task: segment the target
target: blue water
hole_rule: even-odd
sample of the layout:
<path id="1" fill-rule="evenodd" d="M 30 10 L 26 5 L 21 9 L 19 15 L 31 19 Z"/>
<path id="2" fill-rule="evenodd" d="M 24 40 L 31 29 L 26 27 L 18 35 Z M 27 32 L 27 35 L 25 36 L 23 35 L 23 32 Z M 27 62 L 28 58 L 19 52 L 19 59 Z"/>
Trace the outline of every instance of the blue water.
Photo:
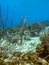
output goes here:
<path id="1" fill-rule="evenodd" d="M 28 24 L 34 21 L 40 21 L 49 20 L 49 0 L 0 0 L 0 3 L 2 7 L 2 17 L 6 16 L 6 8 L 7 6 L 5 5 L 8 5 L 8 16 L 9 16 L 7 24 L 8 24 L 9 27 L 10 25 L 11 18 L 13 18 L 14 22 L 13 25 L 18 24 L 19 24 L 21 16 L 22 17 L 24 18 L 27 17 L 27 22 Z"/>

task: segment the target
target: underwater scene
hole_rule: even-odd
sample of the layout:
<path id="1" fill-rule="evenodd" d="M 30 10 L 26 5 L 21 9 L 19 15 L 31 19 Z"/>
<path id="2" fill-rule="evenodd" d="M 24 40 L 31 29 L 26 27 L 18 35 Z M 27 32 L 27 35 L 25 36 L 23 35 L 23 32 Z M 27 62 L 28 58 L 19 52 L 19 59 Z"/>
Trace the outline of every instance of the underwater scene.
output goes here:
<path id="1" fill-rule="evenodd" d="M 49 0 L 0 0 L 0 65 L 49 65 Z"/>

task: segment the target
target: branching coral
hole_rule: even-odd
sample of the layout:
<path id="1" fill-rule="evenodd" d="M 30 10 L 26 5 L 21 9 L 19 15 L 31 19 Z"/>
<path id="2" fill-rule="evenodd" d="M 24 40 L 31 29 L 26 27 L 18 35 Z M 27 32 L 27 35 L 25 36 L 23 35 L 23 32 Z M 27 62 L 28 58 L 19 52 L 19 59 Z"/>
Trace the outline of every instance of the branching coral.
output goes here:
<path id="1" fill-rule="evenodd" d="M 23 25 L 20 33 L 21 39 L 21 46 L 22 44 L 22 40 L 24 33 L 24 32 L 26 28 L 26 19 L 24 19 L 24 25 Z"/>
<path id="2" fill-rule="evenodd" d="M 21 42 L 20 42 L 22 46 L 22 40 L 24 33 L 24 26 L 23 26 L 21 31 L 20 34 L 21 38 Z"/>
<path id="3" fill-rule="evenodd" d="M 26 19 L 24 19 L 24 28 L 26 31 Z"/>

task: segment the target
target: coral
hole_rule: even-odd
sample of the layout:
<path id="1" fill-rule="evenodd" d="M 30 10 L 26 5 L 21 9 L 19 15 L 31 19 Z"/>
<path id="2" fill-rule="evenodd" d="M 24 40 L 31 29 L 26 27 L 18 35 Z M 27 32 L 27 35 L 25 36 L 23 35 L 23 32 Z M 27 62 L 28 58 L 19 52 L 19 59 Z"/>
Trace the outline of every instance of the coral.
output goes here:
<path id="1" fill-rule="evenodd" d="M 28 30 L 30 31 L 30 35 L 31 37 L 35 36 L 39 36 L 39 32 L 44 29 L 45 29 L 45 27 L 42 23 L 38 22 L 34 22 L 33 24 L 27 26 Z"/>
<path id="2" fill-rule="evenodd" d="M 18 39 L 16 38 L 14 39 L 12 39 L 12 43 L 17 43 L 18 41 Z"/>
<path id="3" fill-rule="evenodd" d="M 11 42 L 12 38 L 12 37 L 7 35 L 6 38 L 8 42 Z"/>
<path id="4" fill-rule="evenodd" d="M 34 30 L 31 30 L 30 32 L 30 36 L 33 37 L 34 36 L 35 37 L 40 35 Z"/>
<path id="5" fill-rule="evenodd" d="M 41 38 L 41 42 L 42 40 L 41 45 L 40 43 L 37 47 L 37 50 L 36 50 L 39 55 L 39 57 L 43 58 L 47 60 L 48 59 L 49 61 L 48 57 L 49 59 L 49 35 L 46 36 L 46 35 L 42 37 Z"/>
<path id="6" fill-rule="evenodd" d="M 21 38 L 21 42 L 20 42 L 22 46 L 22 40 L 24 33 L 24 26 L 23 26 L 21 31 L 20 34 Z"/>
<path id="7" fill-rule="evenodd" d="M 45 20 L 47 21 L 43 21 L 42 23 L 45 27 L 49 26 L 49 20 Z"/>
<path id="8" fill-rule="evenodd" d="M 26 19 L 24 19 L 24 27 L 26 31 Z"/>
<path id="9" fill-rule="evenodd" d="M 8 30 L 9 33 L 15 33 L 15 27 L 10 27 Z"/>
<path id="10" fill-rule="evenodd" d="M 38 53 L 31 51 L 27 53 L 14 52 L 14 54 L 13 52 L 11 59 L 10 57 L 6 57 L 5 59 L 5 57 L 1 57 L 0 60 L 0 64 L 3 65 L 20 65 L 18 64 L 24 65 L 28 65 L 26 64 L 33 65 L 48 65 L 48 62 L 46 60 L 39 57 L 38 58 Z"/>
<path id="11" fill-rule="evenodd" d="M 20 22 L 20 26 L 22 26 L 22 23 L 23 17 L 21 17 Z"/>
<path id="12" fill-rule="evenodd" d="M 1 39 L 3 35 L 1 31 L 0 34 L 0 39 Z"/>
<path id="13" fill-rule="evenodd" d="M 31 28 L 31 25 L 27 25 L 27 28 L 30 32 Z"/>
<path id="14" fill-rule="evenodd" d="M 34 30 L 38 32 L 40 32 L 43 28 L 44 30 L 44 26 L 39 22 L 35 22 L 32 26 L 32 30 Z"/>

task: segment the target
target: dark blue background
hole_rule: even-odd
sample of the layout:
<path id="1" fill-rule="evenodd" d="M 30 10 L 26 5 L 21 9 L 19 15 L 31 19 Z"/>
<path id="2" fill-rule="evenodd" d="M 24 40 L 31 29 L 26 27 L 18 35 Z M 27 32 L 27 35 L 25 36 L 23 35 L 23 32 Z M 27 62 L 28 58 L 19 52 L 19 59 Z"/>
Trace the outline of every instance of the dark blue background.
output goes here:
<path id="1" fill-rule="evenodd" d="M 39 20 L 37 21 L 49 20 L 49 0 L 0 0 L 0 4 L 2 5 L 2 17 L 6 16 L 6 6 L 8 3 L 8 14 L 9 18 L 8 22 L 10 26 L 10 21 L 13 15 L 14 20 L 14 24 L 12 25 L 19 24 L 20 18 L 22 17 L 26 18 L 24 17 L 27 17 L 27 23 L 30 23 L 34 21 Z"/>

